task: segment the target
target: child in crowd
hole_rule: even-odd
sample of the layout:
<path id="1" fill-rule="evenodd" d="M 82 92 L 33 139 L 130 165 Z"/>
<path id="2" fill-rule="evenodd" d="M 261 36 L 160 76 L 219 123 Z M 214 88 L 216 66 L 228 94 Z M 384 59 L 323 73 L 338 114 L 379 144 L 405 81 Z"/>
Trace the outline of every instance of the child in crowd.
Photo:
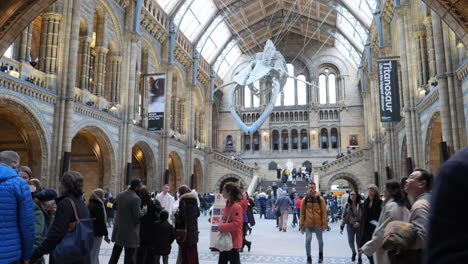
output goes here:
<path id="1" fill-rule="evenodd" d="M 162 255 L 163 260 L 163 264 L 168 264 L 168 258 L 171 251 L 171 245 L 175 238 L 175 232 L 174 228 L 168 221 L 169 214 L 166 210 L 162 210 L 159 215 L 160 217 L 160 221 L 155 223 L 154 233 L 156 238 L 154 249 L 153 253 L 158 264 L 160 263 L 160 258 Z"/>

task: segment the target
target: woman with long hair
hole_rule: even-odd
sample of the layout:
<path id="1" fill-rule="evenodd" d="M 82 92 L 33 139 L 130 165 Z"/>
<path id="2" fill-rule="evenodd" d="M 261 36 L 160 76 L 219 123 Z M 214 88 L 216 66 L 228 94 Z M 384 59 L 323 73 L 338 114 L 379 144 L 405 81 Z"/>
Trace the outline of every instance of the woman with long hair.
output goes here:
<path id="1" fill-rule="evenodd" d="M 384 194 L 385 200 L 383 204 L 383 208 L 376 228 L 372 236 L 371 240 L 364 244 L 360 250 L 360 253 L 363 253 L 368 256 L 374 255 L 374 260 L 380 264 L 390 264 L 390 260 L 388 256 L 388 251 L 383 249 L 382 247 L 385 229 L 388 223 L 396 220 L 403 221 L 409 217 L 409 211 L 405 204 L 405 198 L 399 183 L 395 181 L 390 181 L 385 184 Z"/>
<path id="2" fill-rule="evenodd" d="M 180 196 L 178 208 L 175 214 L 175 230 L 185 230 L 185 236 L 181 239 L 177 239 L 177 243 L 179 244 L 179 251 L 177 260 L 177 264 L 199 264 L 197 246 L 199 237 L 198 226 L 198 218 L 200 215 L 197 199 L 197 194 L 190 189 L 187 185 L 181 185 L 178 191 Z"/>
<path id="3" fill-rule="evenodd" d="M 242 195 L 238 185 L 231 182 L 229 182 L 224 185 L 222 189 L 222 193 L 223 197 L 227 200 L 225 209 L 224 210 L 221 222 L 219 225 L 219 232 L 230 232 L 232 237 L 233 243 L 233 247 L 230 251 L 226 251 L 220 252 L 218 264 L 227 264 L 228 262 L 232 264 L 240 264 L 240 258 L 239 251 L 242 247 L 243 237 L 243 213 L 246 209 L 242 202 Z"/>
<path id="4" fill-rule="evenodd" d="M 372 239 L 372 235 L 376 227 L 375 225 L 370 223 L 372 221 L 378 221 L 382 208 L 382 200 L 380 199 L 380 195 L 378 187 L 374 184 L 370 184 L 367 188 L 368 196 L 365 200 L 362 207 L 361 228 L 360 247 L 361 247 L 370 240 Z M 374 260 L 372 256 L 368 256 L 369 262 L 372 264 L 374 264 Z"/>
<path id="5" fill-rule="evenodd" d="M 350 247 L 352 251 L 352 255 L 351 259 L 354 263 L 356 257 L 355 240 L 357 245 L 359 249 L 360 243 L 360 237 L 361 217 L 362 213 L 361 202 L 361 196 L 356 191 L 352 190 L 349 195 L 348 202 L 344 210 L 343 219 L 340 228 L 340 234 L 342 234 L 345 224 L 347 228 L 348 242 Z M 360 254 L 358 258 L 358 263 L 362 263 L 361 256 Z"/>
<path id="6" fill-rule="evenodd" d="M 103 238 L 105 238 L 105 241 L 109 243 L 110 240 L 108 236 L 107 223 L 107 216 L 104 203 L 104 190 L 100 189 L 95 189 L 92 194 L 89 200 L 88 208 L 90 213 L 90 218 L 94 218 L 96 220 L 93 222 L 94 234 L 94 241 L 93 246 L 90 253 L 91 260 L 91 264 L 99 264 L 99 253 Z"/>
<path id="7" fill-rule="evenodd" d="M 44 254 L 52 252 L 64 237 L 68 231 L 70 223 L 76 222 L 75 212 L 72 203 L 76 209 L 77 215 L 79 219 L 85 219 L 89 218 L 89 211 L 83 199 L 83 193 L 84 179 L 79 172 L 73 171 L 67 171 L 62 176 L 61 181 L 62 189 L 64 190 L 63 195 L 56 200 L 57 208 L 54 220 L 49 229 L 47 236 L 40 246 L 34 249 L 30 262 L 32 263 L 43 256 Z M 75 264 L 82 264 L 90 262 L 90 255 L 81 257 L 80 259 L 74 259 L 66 263 Z M 58 262 L 53 258 L 53 254 L 51 254 L 49 260 L 49 264 L 54 264 Z"/>

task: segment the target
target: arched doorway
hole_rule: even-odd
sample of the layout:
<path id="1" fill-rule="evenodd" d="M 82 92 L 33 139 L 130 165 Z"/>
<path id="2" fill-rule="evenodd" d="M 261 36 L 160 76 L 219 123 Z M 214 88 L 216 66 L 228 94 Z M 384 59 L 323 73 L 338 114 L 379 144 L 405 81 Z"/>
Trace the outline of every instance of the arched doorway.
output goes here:
<path id="1" fill-rule="evenodd" d="M 431 119 L 427 130 L 426 143 L 426 164 L 429 163 L 429 168 L 432 173 L 436 173 L 440 166 L 441 166 L 441 162 L 440 158 L 441 154 L 440 152 L 439 143 L 443 141 L 442 138 L 442 131 L 440 114 L 438 112 L 433 115 Z"/>
<path id="2" fill-rule="evenodd" d="M 137 178 L 141 179 L 144 185 L 147 185 L 147 163 L 146 158 L 142 149 L 138 145 L 134 145 L 132 149 L 132 158 L 131 177 L 132 179 Z"/>
<path id="3" fill-rule="evenodd" d="M 45 182 L 48 175 L 47 169 L 48 157 L 48 151 L 46 139 L 44 131 L 39 122 L 30 111 L 23 106 L 13 101 L 0 99 L 0 151 L 7 150 L 12 150 L 17 152 L 20 157 L 20 164 L 30 167 L 33 173 L 33 178 L 37 178 L 41 181 L 43 185 L 49 185 L 49 183 Z"/>
<path id="4" fill-rule="evenodd" d="M 202 168 L 201 163 L 198 159 L 194 159 L 193 164 L 193 177 L 191 185 L 200 193 L 200 192 L 204 191 L 202 179 L 203 179 L 202 172 Z"/>
<path id="5" fill-rule="evenodd" d="M 239 176 L 234 174 L 229 174 L 220 178 L 217 183 L 215 187 L 215 192 L 221 192 L 224 185 L 225 184 L 228 182 L 233 182 L 239 185 L 240 189 L 243 190 L 245 189 L 243 188 L 248 186 L 247 185 L 245 181 Z"/>
<path id="6" fill-rule="evenodd" d="M 103 131 L 94 127 L 88 127 L 82 129 L 76 134 L 72 140 L 72 144 L 70 170 L 78 171 L 83 176 L 85 180 L 84 184 L 85 198 L 88 199 L 95 188 L 106 188 L 110 187 L 110 181 L 113 174 L 113 167 L 110 160 L 115 160 L 109 141 L 105 139 L 105 135 Z"/>
<path id="7" fill-rule="evenodd" d="M 183 184 L 182 180 L 184 179 L 183 172 L 183 166 L 180 157 L 177 153 L 177 152 L 174 151 L 169 154 L 169 161 L 168 159 L 169 168 L 168 183 L 171 193 L 175 194 L 180 185 Z"/>
<path id="8" fill-rule="evenodd" d="M 361 183 L 359 179 L 353 175 L 348 173 L 339 173 L 329 179 L 326 192 L 332 192 L 336 195 L 338 196 L 343 194 L 348 190 L 354 190 L 358 192 L 363 191 L 363 188 Z"/>

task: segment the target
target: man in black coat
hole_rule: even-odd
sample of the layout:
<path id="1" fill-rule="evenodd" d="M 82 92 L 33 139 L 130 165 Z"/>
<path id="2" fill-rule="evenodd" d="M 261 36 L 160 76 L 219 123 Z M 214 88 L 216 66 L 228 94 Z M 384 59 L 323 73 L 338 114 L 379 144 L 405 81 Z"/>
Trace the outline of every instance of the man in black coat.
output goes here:
<path id="1" fill-rule="evenodd" d="M 424 263 L 450 264 L 455 263 L 467 263 L 468 259 L 468 232 L 466 228 L 466 222 L 467 216 L 466 209 L 463 205 L 463 201 L 466 200 L 466 194 L 468 191 L 468 183 L 467 179 L 468 171 L 468 147 L 465 147 L 454 155 L 451 159 L 444 163 L 440 169 L 433 188 L 429 221 L 428 242 L 425 249 L 425 259 Z"/>

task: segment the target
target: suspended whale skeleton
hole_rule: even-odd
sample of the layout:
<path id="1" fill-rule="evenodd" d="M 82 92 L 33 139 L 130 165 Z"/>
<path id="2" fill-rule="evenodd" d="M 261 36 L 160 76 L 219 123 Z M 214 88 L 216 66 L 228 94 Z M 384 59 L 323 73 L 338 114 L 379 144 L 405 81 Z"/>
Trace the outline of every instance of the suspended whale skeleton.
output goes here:
<path id="1" fill-rule="evenodd" d="M 292 78 L 305 83 L 309 85 L 316 86 L 316 85 L 289 75 L 287 70 L 286 61 L 281 53 L 276 50 L 272 41 L 268 39 L 263 52 L 256 53 L 255 57 L 251 58 L 248 65 L 234 76 L 234 82 L 226 84 L 217 88 L 218 89 L 235 84 L 236 86 L 230 90 L 229 97 L 229 105 L 230 111 L 235 121 L 245 133 L 254 133 L 263 123 L 272 111 L 277 100 L 278 95 L 282 92 L 288 78 Z M 264 111 L 259 118 L 251 126 L 247 126 L 241 119 L 237 113 L 234 99 L 234 95 L 236 91 L 245 87 L 247 84 L 252 94 L 259 96 L 262 94 L 273 93 Z M 258 80 L 265 84 L 257 88 L 253 83 Z"/>

